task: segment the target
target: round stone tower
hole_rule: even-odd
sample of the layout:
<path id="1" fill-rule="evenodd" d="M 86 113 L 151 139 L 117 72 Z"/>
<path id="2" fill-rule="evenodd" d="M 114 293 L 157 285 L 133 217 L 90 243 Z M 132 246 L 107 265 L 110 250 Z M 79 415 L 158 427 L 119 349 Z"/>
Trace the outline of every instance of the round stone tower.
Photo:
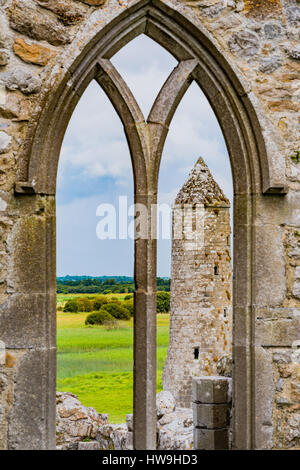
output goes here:
<path id="1" fill-rule="evenodd" d="M 172 253 L 171 286 L 170 341 L 163 374 L 163 387 L 174 395 L 179 406 L 191 407 L 191 390 L 192 376 L 217 374 L 217 363 L 224 355 L 231 355 L 232 341 L 232 280 L 230 210 L 230 203 L 212 176 L 203 159 L 199 158 L 188 179 L 178 194 L 173 207 L 173 230 Z"/>

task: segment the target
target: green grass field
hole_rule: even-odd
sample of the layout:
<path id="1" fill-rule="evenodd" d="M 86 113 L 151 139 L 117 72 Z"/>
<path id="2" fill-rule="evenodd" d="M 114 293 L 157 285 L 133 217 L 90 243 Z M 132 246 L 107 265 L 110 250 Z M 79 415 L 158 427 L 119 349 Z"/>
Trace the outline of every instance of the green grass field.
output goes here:
<path id="1" fill-rule="evenodd" d="M 85 319 L 88 313 L 65 313 L 58 311 L 57 316 L 57 344 L 58 348 L 57 367 L 57 391 L 68 391 L 76 394 L 84 405 L 96 408 L 99 413 L 108 413 L 111 424 L 124 422 L 126 414 L 132 412 L 133 358 L 133 321 L 119 322 L 117 329 L 108 330 L 103 326 L 85 326 Z M 158 391 L 162 389 L 161 376 L 169 341 L 169 314 L 158 314 L 157 345 Z M 65 301 L 69 299 L 70 295 L 58 294 L 58 305 L 62 305 Z M 122 293 L 119 297 L 127 295 Z"/>

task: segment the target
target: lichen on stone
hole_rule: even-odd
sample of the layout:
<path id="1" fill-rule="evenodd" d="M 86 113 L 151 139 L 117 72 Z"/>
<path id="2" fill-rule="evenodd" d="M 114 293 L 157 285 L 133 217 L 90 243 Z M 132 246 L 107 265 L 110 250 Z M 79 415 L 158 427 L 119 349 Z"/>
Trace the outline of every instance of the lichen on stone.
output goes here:
<path id="1" fill-rule="evenodd" d="M 176 197 L 175 204 L 183 205 L 184 204 L 195 204 L 199 203 L 205 206 L 229 206 L 230 202 L 214 179 L 210 171 L 202 157 L 200 157 L 191 172 L 187 180 Z"/>

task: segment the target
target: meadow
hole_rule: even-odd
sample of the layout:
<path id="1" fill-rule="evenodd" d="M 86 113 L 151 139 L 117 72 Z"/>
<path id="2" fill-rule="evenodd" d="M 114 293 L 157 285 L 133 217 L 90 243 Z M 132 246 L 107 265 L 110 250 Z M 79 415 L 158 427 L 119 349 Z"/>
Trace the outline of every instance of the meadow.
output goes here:
<path id="1" fill-rule="evenodd" d="M 86 313 L 67 313 L 60 310 L 66 301 L 78 294 L 58 294 L 57 299 L 58 310 L 57 315 L 57 345 L 58 349 L 57 362 L 57 391 L 70 391 L 77 395 L 82 403 L 86 406 L 92 406 L 100 413 L 108 413 L 110 422 L 115 423 L 124 422 L 127 413 L 132 413 L 133 359 L 133 320 L 125 321 L 118 321 L 117 328 L 109 329 L 105 326 L 85 326 Z M 157 389 L 159 392 L 162 388 L 161 380 L 163 365 L 166 357 L 169 339 L 169 314 L 157 314 L 157 321 L 158 325 L 157 332 Z M 113 296 L 123 299 L 126 294 L 115 294 Z"/>

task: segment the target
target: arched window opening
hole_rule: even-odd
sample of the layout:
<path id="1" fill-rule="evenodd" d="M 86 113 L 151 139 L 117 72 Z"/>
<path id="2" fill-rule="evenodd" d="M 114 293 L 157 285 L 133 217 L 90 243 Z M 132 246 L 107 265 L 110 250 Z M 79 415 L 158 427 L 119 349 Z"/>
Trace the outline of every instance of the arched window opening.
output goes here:
<path id="1" fill-rule="evenodd" d="M 133 202 L 133 181 L 129 150 L 121 123 L 110 102 L 97 83 L 93 81 L 84 93 L 73 114 L 63 142 L 59 164 L 56 196 L 57 212 L 57 343 L 58 347 L 57 364 L 57 390 L 75 394 L 84 406 L 94 408 L 100 414 L 98 425 L 107 422 L 107 414 L 110 423 L 122 422 L 132 410 L 133 355 L 132 350 L 133 300 L 134 285 L 133 276 L 133 240 L 128 237 L 120 240 L 119 204 L 120 198 L 129 208 Z"/>

